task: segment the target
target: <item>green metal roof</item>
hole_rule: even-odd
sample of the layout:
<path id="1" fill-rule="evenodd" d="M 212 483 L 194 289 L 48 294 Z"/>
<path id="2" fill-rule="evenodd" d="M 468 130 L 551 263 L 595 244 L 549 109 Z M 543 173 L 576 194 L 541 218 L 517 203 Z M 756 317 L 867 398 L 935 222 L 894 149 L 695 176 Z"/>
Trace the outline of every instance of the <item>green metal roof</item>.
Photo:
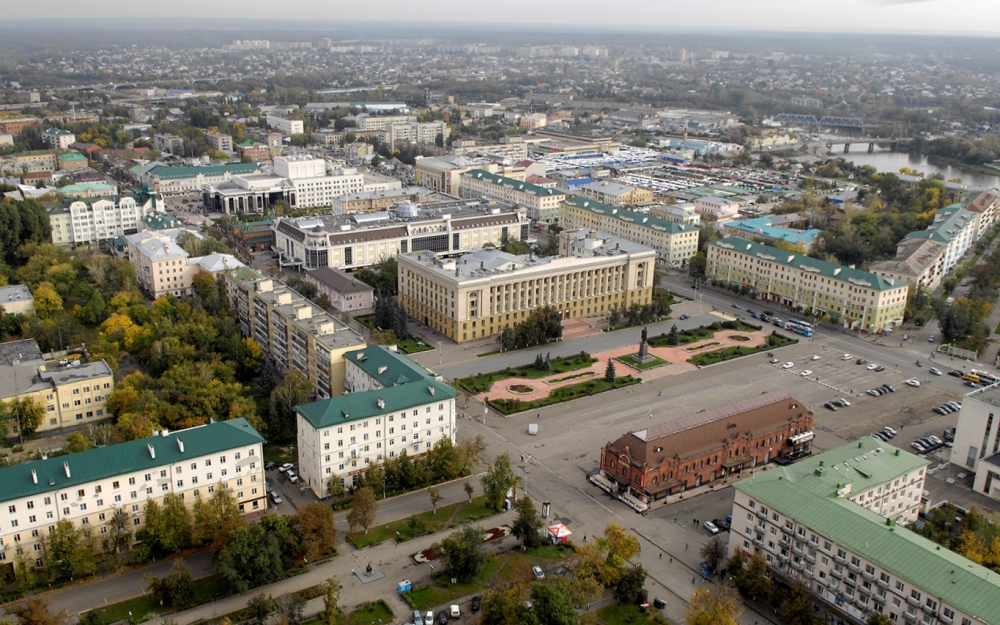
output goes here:
<path id="1" fill-rule="evenodd" d="M 222 175 L 228 172 L 232 174 L 244 174 L 253 173 L 258 170 L 258 166 L 254 163 L 238 163 L 221 165 L 200 167 L 177 167 L 163 166 L 155 167 L 146 174 L 151 177 L 157 177 L 162 180 L 171 179 L 191 178 L 199 175 L 210 176 L 215 176 Z"/>
<path id="2" fill-rule="evenodd" d="M 171 216 L 165 213 L 157 211 L 151 211 L 142 220 L 149 230 L 161 230 L 179 228 L 183 226 L 181 222 L 175 219 Z"/>
<path id="3" fill-rule="evenodd" d="M 356 421 L 385 414 L 389 414 L 436 401 L 449 401 L 457 395 L 455 389 L 444 383 L 431 379 L 375 390 L 343 395 L 295 407 L 296 412 L 317 429 L 321 429 L 343 423 Z"/>
<path id="4" fill-rule="evenodd" d="M 927 239 L 947 243 L 971 222 L 975 220 L 975 213 L 964 208 L 963 204 L 956 203 L 939 209 L 935 213 L 935 220 L 927 229 L 909 233 L 903 238 Z"/>
<path id="5" fill-rule="evenodd" d="M 114 186 L 106 182 L 98 182 L 87 182 L 71 184 L 57 189 L 57 195 L 71 195 L 83 193 L 89 193 L 96 192 L 109 194 L 113 194 L 115 190 Z"/>
<path id="6" fill-rule="evenodd" d="M 679 224 L 661 218 L 602 203 L 585 196 L 575 196 L 564 200 L 565 204 L 616 218 L 625 221 L 667 232 L 671 234 L 686 232 L 697 231 L 699 227 L 692 225 Z"/>
<path id="7" fill-rule="evenodd" d="M 478 179 L 486 180 L 494 184 L 502 186 L 509 186 L 516 190 L 532 194 L 536 196 L 543 197 L 562 195 L 567 195 L 567 193 L 559 190 L 547 188 L 531 184 L 515 179 L 493 174 L 484 170 L 476 169 L 465 173 L 463 176 L 469 176 Z"/>
<path id="8" fill-rule="evenodd" d="M 87 160 L 83 155 L 77 152 L 64 152 L 66 153 L 59 154 L 57 158 L 62 161 L 83 161 Z"/>
<path id="9" fill-rule="evenodd" d="M 947 604 L 992 625 L 1000 624 L 1000 576 L 993 572 L 903 527 L 892 524 L 878 514 L 852 502 L 848 497 L 839 497 L 830 485 L 836 481 L 869 484 L 882 483 L 928 463 L 908 453 L 873 439 L 859 448 L 852 443 L 787 467 L 773 469 L 734 484 L 734 488 L 762 503 L 793 518 L 799 523 L 839 544 Z M 872 454 L 872 450 L 879 446 L 885 453 Z M 816 474 L 819 468 L 827 469 L 822 477 Z M 864 485 L 853 492 L 867 490 Z"/>
<path id="10" fill-rule="evenodd" d="M 385 387 L 391 387 L 427 379 L 434 379 L 434 374 L 419 365 L 400 352 L 392 350 L 388 347 L 379 345 L 345 353 L 345 359 L 356 365 L 378 381 Z"/>
<path id="11" fill-rule="evenodd" d="M 92 481 L 153 468 L 264 441 L 262 437 L 243 417 L 179 431 L 170 432 L 168 436 L 154 436 L 68 455 L 22 464 L 0 469 L 0 501 L 6 501 L 87 483 Z M 153 445 L 156 457 L 151 457 L 147 445 Z M 176 439 L 183 441 L 185 451 L 181 452 Z M 64 462 L 69 466 L 71 478 L 66 476 Z M 33 480 L 31 470 L 37 475 L 37 484 Z"/>
<path id="12" fill-rule="evenodd" d="M 747 239 L 735 236 L 712 242 L 710 246 L 729 249 L 770 261 L 826 277 L 849 282 L 857 286 L 881 291 L 908 287 L 906 281 L 881 276 L 846 266 L 792 253 L 756 243 Z"/>

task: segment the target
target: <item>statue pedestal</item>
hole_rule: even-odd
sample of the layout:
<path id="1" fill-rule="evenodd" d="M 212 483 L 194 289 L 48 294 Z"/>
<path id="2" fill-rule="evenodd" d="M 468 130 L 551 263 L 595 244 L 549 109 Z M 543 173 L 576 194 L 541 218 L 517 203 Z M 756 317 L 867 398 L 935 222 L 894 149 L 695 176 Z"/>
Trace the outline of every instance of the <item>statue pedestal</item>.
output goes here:
<path id="1" fill-rule="evenodd" d="M 641 363 L 645 363 L 653 361 L 656 357 L 649 354 L 648 351 L 648 345 L 645 341 L 641 341 L 638 354 L 633 355 L 632 358 L 637 362 Z"/>

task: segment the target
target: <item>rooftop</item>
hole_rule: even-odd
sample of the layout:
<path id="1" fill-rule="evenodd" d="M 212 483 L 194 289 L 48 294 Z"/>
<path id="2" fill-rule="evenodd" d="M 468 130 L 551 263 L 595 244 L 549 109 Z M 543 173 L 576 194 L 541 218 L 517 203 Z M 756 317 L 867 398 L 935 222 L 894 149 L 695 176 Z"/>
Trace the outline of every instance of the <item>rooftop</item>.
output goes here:
<path id="1" fill-rule="evenodd" d="M 725 225 L 726 228 L 739 230 L 750 235 L 760 235 L 771 239 L 782 240 L 792 244 L 810 246 L 822 231 L 817 229 L 801 230 L 772 225 L 770 217 L 759 217 L 730 222 Z"/>
<path id="2" fill-rule="evenodd" d="M 306 274 L 310 277 L 318 282 L 339 293 L 351 293 L 372 291 L 373 287 L 359 280 L 352 275 L 342 272 L 335 268 L 327 267 L 322 267 L 312 270 L 307 270 Z"/>
<path id="3" fill-rule="evenodd" d="M 223 175 L 227 172 L 231 174 L 247 174 L 257 172 L 258 168 L 257 163 L 237 163 L 231 164 L 197 167 L 175 167 L 159 164 L 148 171 L 147 175 L 151 178 L 156 177 L 162 180 L 171 179 L 193 178 L 200 175 L 208 177 Z"/>
<path id="4" fill-rule="evenodd" d="M 690 224 L 680 224 L 647 214 L 633 211 L 599 202 L 589 197 L 577 196 L 565 199 L 563 203 L 573 206 L 639 225 L 674 234 L 685 232 L 698 231 L 698 226 Z"/>
<path id="5" fill-rule="evenodd" d="M 540 197 L 557 196 L 566 196 L 566 192 L 555 189 L 542 187 L 534 185 L 515 179 L 493 174 L 484 170 L 476 169 L 463 174 L 463 178 L 467 177 L 486 181 L 499 186 L 504 186 Z"/>
<path id="6" fill-rule="evenodd" d="M 34 300 L 27 286 L 23 285 L 12 285 L 8 286 L 0 287 L 0 305 L 3 305 L 8 302 L 17 302 Z"/>
<path id="7" fill-rule="evenodd" d="M 168 229 L 179 228 L 185 225 L 166 213 L 158 211 L 150 211 L 142 220 L 148 229 L 156 231 Z"/>
<path id="8" fill-rule="evenodd" d="M 925 230 L 908 233 L 905 238 L 923 238 L 948 243 L 968 226 L 975 222 L 975 213 L 964 208 L 962 204 L 953 204 L 935 211 L 933 223 Z"/>
<path id="9" fill-rule="evenodd" d="M 99 193 L 109 195 L 114 194 L 117 188 L 113 185 L 106 182 L 81 182 L 64 186 L 57 189 L 58 195 L 71 195 L 83 193 Z"/>
<path id="10" fill-rule="evenodd" d="M 85 484 L 93 481 L 184 461 L 242 446 L 265 442 L 263 438 L 243 417 L 163 434 L 59 457 L 22 464 L 0 469 L 0 500 L 5 501 Z M 183 441 L 184 451 L 181 451 L 178 441 Z M 150 446 L 154 450 L 155 458 L 150 454 Z"/>
<path id="11" fill-rule="evenodd" d="M 434 380 L 434 374 L 411 360 L 392 346 L 371 346 L 363 349 L 346 353 L 344 358 L 360 368 L 386 388 L 406 384 L 417 381 Z"/>
<path id="12" fill-rule="evenodd" d="M 883 277 L 846 266 L 792 253 L 756 243 L 741 237 L 729 237 L 708 244 L 712 247 L 735 251 L 762 259 L 823 276 L 849 282 L 857 286 L 881 291 L 907 287 L 908 283 L 904 281 L 898 281 L 890 277 Z"/>
<path id="13" fill-rule="evenodd" d="M 317 429 L 324 428 L 347 422 L 352 422 L 376 416 L 404 410 L 436 401 L 449 401 L 458 394 L 450 385 L 434 380 L 389 387 L 381 389 L 339 396 L 295 407 L 296 412 Z"/>
<path id="14" fill-rule="evenodd" d="M 43 355 L 37 343 L 34 339 L 25 339 L 23 340 L 11 341 L 0 344 L 0 366 L 10 366 L 14 360 L 24 361 L 33 360 L 43 360 Z"/>

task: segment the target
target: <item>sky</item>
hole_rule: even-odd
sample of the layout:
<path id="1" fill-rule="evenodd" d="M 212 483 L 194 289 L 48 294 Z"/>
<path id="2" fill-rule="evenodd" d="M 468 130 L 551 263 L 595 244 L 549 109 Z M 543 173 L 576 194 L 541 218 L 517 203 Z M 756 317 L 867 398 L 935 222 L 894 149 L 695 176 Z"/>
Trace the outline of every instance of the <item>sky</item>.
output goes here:
<path id="1" fill-rule="evenodd" d="M 49 0 L 41 3 L 11 2 L 4 10 L 5 18 L 145 18 L 166 17 L 334 20 L 338 21 L 377 20 L 436 22 L 553 23 L 623 27 L 632 25 L 669 30 L 683 29 L 900 32 L 981 35 L 996 35 L 995 28 L 1000 22 L 1000 0 L 577 0 L 506 0 L 502 3 L 460 2 L 453 0 L 377 0 L 373 2 L 334 0 L 175 0 L 158 3 L 129 0 L 103 0 L 97 3 L 82 3 L 77 0 Z"/>

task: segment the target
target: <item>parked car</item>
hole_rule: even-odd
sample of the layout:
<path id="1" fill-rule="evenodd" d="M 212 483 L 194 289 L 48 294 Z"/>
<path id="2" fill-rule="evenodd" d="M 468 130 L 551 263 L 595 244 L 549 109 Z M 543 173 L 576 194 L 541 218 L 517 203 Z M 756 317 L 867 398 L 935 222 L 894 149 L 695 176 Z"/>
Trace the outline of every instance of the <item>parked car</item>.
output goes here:
<path id="1" fill-rule="evenodd" d="M 273 461 L 265 461 L 264 466 L 265 470 L 272 470 L 278 467 L 277 463 Z"/>
<path id="2" fill-rule="evenodd" d="M 936 338 L 935 336 L 930 336 L 928 340 L 929 343 L 934 343 Z"/>
<path id="3" fill-rule="evenodd" d="M 930 435 L 926 438 L 928 438 L 936 445 L 942 445 L 943 441 L 939 438 L 934 435 Z"/>
<path id="4" fill-rule="evenodd" d="M 772 358 L 769 360 L 770 364 L 776 364 L 780 361 L 776 358 Z"/>
<path id="5" fill-rule="evenodd" d="M 867 359 L 859 358 L 856 362 L 857 365 L 863 365 L 868 363 Z"/>
<path id="6" fill-rule="evenodd" d="M 783 369 L 789 369 L 793 367 L 795 363 L 791 362 L 785 362 L 782 366 Z"/>
<path id="7" fill-rule="evenodd" d="M 915 441 L 915 442 L 911 443 L 911 446 L 919 452 L 917 453 L 924 453 L 927 451 L 921 443 Z"/>
<path id="8" fill-rule="evenodd" d="M 866 369 L 870 371 L 874 370 L 879 366 L 875 363 L 871 363 L 867 365 Z"/>
<path id="9" fill-rule="evenodd" d="M 545 575 L 543 571 L 538 565 L 532 567 L 532 573 L 536 579 L 541 580 L 545 578 Z"/>
<path id="10" fill-rule="evenodd" d="M 851 360 L 852 356 L 850 354 L 846 354 L 846 353 L 841 356 L 841 360 L 843 361 L 847 361 Z"/>
<path id="11" fill-rule="evenodd" d="M 712 521 L 720 530 L 725 531 L 729 531 L 731 527 L 730 523 L 723 519 L 713 519 Z"/>
<path id="12" fill-rule="evenodd" d="M 835 403 L 842 407 L 847 407 L 851 405 L 851 403 L 847 400 L 843 398 L 838 398 L 833 402 Z"/>
<path id="13" fill-rule="evenodd" d="M 453 618 L 458 618 L 461 616 L 459 604 L 450 604 L 450 616 Z"/>
<path id="14" fill-rule="evenodd" d="M 948 442 L 953 442 L 954 440 L 955 428 L 949 428 L 944 431 L 944 440 Z"/>
<path id="15" fill-rule="evenodd" d="M 935 367 L 931 367 L 930 369 L 929 367 L 929 372 L 934 375 L 939 376 L 943 375 L 941 371 Z"/>
<path id="16" fill-rule="evenodd" d="M 883 432 L 887 433 L 890 437 L 894 437 L 897 433 L 898 432 L 891 427 L 889 426 L 884 426 L 883 428 Z"/>
<path id="17" fill-rule="evenodd" d="M 426 613 L 425 619 L 425 623 L 428 623 L 433 624 L 434 622 L 434 614 L 433 610 L 428 610 Z"/>
<path id="18" fill-rule="evenodd" d="M 686 320 L 690 318 L 690 315 L 685 313 L 686 314 L 682 314 L 679 318 L 681 320 Z"/>
<path id="19" fill-rule="evenodd" d="M 912 387 L 918 387 L 922 384 L 917 380 L 913 379 L 909 379 L 905 381 L 906 384 Z"/>
<path id="20" fill-rule="evenodd" d="M 895 391 L 894 387 L 887 383 L 882 385 L 882 389 L 883 388 L 890 392 L 895 392 Z"/>
<path id="21" fill-rule="evenodd" d="M 280 496 L 277 492 L 272 490 L 269 494 L 273 504 L 278 505 L 282 503 L 282 500 Z"/>
<path id="22" fill-rule="evenodd" d="M 938 406 L 931 409 L 935 412 L 942 415 L 945 415 L 949 413 L 946 409 L 941 406 Z"/>
<path id="23" fill-rule="evenodd" d="M 714 523 L 710 521 L 706 521 L 704 524 L 704 528 L 714 535 L 719 533 L 719 529 Z"/>
<path id="24" fill-rule="evenodd" d="M 880 365 L 875 368 L 876 373 L 877 372 L 881 372 L 884 371 L 886 367 L 882 365 Z"/>
<path id="25" fill-rule="evenodd" d="M 946 402 L 946 404 L 952 407 L 956 410 L 960 410 L 962 406 L 961 402 L 955 401 L 948 401 L 950 402 Z"/>
<path id="26" fill-rule="evenodd" d="M 806 377 L 812 374 L 812 371 L 807 369 L 805 370 L 804 370 L 799 374 L 803 377 Z"/>
<path id="27" fill-rule="evenodd" d="M 438 625 L 447 625 L 449 619 L 448 612 L 443 610 L 438 613 L 437 617 L 437 621 Z"/>
<path id="28" fill-rule="evenodd" d="M 839 409 L 838 406 L 831 402 L 828 402 L 824 404 L 825 405 L 823 406 L 832 411 L 836 411 Z"/>
<path id="29" fill-rule="evenodd" d="M 887 440 L 887 438 L 883 433 L 879 432 L 875 432 L 871 434 L 871 437 L 875 438 L 878 440 L 883 441 L 883 442 Z"/>
<path id="30" fill-rule="evenodd" d="M 481 596 L 474 596 L 471 601 L 471 610 L 474 612 L 478 612 L 481 607 Z"/>
<path id="31" fill-rule="evenodd" d="M 293 471 L 290 471 L 286 474 L 288 475 L 288 479 L 291 483 L 295 484 L 299 482 L 299 478 L 297 474 Z"/>
<path id="32" fill-rule="evenodd" d="M 414 610 L 414 625 L 423 625 L 423 620 L 422 613 L 418 610 Z"/>
<path id="33" fill-rule="evenodd" d="M 879 396 L 879 394 L 876 390 L 872 389 L 865 392 L 868 394 L 874 396 Z"/>
<path id="34" fill-rule="evenodd" d="M 294 467 L 294 463 L 287 463 L 280 465 L 279 470 L 279 471 L 284 472 Z"/>
<path id="35" fill-rule="evenodd" d="M 820 356 L 818 355 L 812 355 L 810 359 L 813 361 L 817 361 L 820 360 Z"/>
<path id="36" fill-rule="evenodd" d="M 931 448 L 935 446 L 934 442 L 927 437 L 922 437 L 917 440 L 926 448 Z"/>

